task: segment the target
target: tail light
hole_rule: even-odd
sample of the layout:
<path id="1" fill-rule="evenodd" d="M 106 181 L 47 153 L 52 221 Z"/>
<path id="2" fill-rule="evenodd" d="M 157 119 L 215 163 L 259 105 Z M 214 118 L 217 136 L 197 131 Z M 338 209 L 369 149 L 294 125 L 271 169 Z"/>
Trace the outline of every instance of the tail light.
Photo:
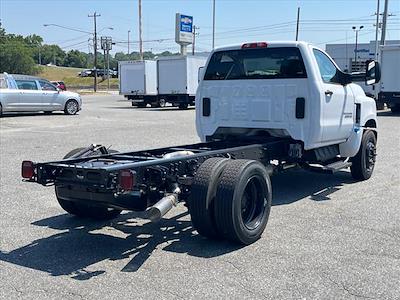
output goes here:
<path id="1" fill-rule="evenodd" d="M 136 174 L 137 173 L 131 170 L 127 169 L 125 170 L 121 170 L 119 173 L 119 185 L 123 190 L 128 191 L 132 190 L 134 185 L 135 185 Z"/>
<path id="2" fill-rule="evenodd" d="M 269 45 L 265 42 L 255 42 L 253 43 L 247 43 L 243 44 L 241 48 L 243 49 L 258 48 L 265 48 Z"/>
<path id="3" fill-rule="evenodd" d="M 23 161 L 22 164 L 21 173 L 23 178 L 27 179 L 31 179 L 33 178 L 35 174 L 34 169 L 34 163 L 31 161 Z"/>

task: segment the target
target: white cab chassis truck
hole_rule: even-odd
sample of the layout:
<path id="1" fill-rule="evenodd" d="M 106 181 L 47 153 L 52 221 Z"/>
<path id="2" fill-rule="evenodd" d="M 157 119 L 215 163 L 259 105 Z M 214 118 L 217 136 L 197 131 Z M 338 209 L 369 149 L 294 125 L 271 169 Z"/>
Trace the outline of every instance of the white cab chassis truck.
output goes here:
<path id="1" fill-rule="evenodd" d="M 132 106 L 144 107 L 149 104 L 153 107 L 165 106 L 165 102 L 160 100 L 158 96 L 157 61 L 145 60 L 143 61 L 123 61 L 119 62 L 119 82 L 120 94 L 125 96 L 127 99 L 132 101 Z"/>
<path id="2" fill-rule="evenodd" d="M 400 44 L 398 45 L 386 45 L 381 47 L 381 55 L 382 77 L 380 87 L 380 91 L 378 95 L 378 100 L 381 104 L 385 103 L 391 108 L 392 112 L 396 113 L 400 113 Z"/>
<path id="3" fill-rule="evenodd" d="M 174 106 L 178 106 L 179 108 L 184 109 L 190 105 L 194 105 L 195 100 L 195 96 L 199 81 L 200 68 L 204 67 L 207 57 L 201 56 L 192 56 L 179 56 L 165 57 L 161 58 L 157 61 L 158 65 L 158 87 L 159 97 L 170 103 Z"/>
<path id="4" fill-rule="evenodd" d="M 194 228 L 202 235 L 214 239 L 224 239 L 243 244 L 250 244 L 260 238 L 267 224 L 271 207 L 272 189 L 270 178 L 273 174 L 293 168 L 303 168 L 310 171 L 332 173 L 349 168 L 355 180 L 365 180 L 371 177 L 375 165 L 377 134 L 376 108 L 374 99 L 367 97 L 359 86 L 352 83 L 351 75 L 342 72 L 325 52 L 305 42 L 256 42 L 216 49 L 210 54 L 201 78 L 196 97 L 196 127 L 202 142 L 194 144 L 120 153 L 100 145 L 93 145 L 72 150 L 60 161 L 37 163 L 30 161 L 22 161 L 22 176 L 25 180 L 45 185 L 55 185 L 57 201 L 68 213 L 81 217 L 104 219 L 116 218 L 122 210 L 147 211 L 148 219 L 158 221 L 177 204 L 184 202 L 188 208 Z M 379 64 L 370 61 L 366 69 L 366 82 L 374 85 L 379 79 Z"/>

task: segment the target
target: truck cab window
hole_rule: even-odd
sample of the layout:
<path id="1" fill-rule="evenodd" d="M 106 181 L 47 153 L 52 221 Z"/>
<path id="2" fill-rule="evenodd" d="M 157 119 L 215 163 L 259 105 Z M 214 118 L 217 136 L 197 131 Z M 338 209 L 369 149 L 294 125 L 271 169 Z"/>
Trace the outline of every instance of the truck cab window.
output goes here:
<path id="1" fill-rule="evenodd" d="M 337 72 L 337 68 L 329 58 L 329 57 L 322 52 L 316 49 L 313 49 L 314 56 L 315 56 L 320 73 L 323 81 L 326 82 L 335 83 L 339 83 L 335 80 L 335 76 Z"/>
<path id="2" fill-rule="evenodd" d="M 23 90 L 38 90 L 38 88 L 35 81 L 33 80 L 15 80 L 18 87 L 18 89 Z"/>
<path id="3" fill-rule="evenodd" d="M 204 80 L 222 80 L 255 79 L 278 79 L 303 78 L 307 78 L 305 67 L 299 49 L 295 47 L 276 47 L 272 48 L 264 48 L 248 49 L 220 51 L 213 54 L 211 58 L 205 75 Z"/>

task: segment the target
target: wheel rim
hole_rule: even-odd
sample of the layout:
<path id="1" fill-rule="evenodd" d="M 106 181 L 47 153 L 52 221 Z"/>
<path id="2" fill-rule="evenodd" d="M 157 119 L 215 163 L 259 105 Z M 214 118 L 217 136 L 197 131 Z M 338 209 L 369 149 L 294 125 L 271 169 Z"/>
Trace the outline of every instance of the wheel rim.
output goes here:
<path id="1" fill-rule="evenodd" d="M 165 103 L 166 105 L 165 100 L 160 100 L 159 104 L 160 102 L 160 107 L 165 107 Z"/>
<path id="2" fill-rule="evenodd" d="M 77 103 L 75 101 L 71 101 L 67 103 L 67 112 L 70 114 L 74 114 L 76 113 L 78 108 L 77 107 Z"/>
<path id="3" fill-rule="evenodd" d="M 376 149 L 375 145 L 373 141 L 369 140 L 366 145 L 365 152 L 365 161 L 366 171 L 368 172 L 372 172 L 373 169 L 375 164 L 376 158 Z"/>
<path id="4" fill-rule="evenodd" d="M 252 176 L 248 181 L 242 196 L 241 203 L 241 215 L 244 226 L 250 230 L 257 228 L 259 226 L 264 215 L 267 201 L 266 196 L 266 191 L 264 186 L 262 183 L 262 178 L 258 176 Z"/>

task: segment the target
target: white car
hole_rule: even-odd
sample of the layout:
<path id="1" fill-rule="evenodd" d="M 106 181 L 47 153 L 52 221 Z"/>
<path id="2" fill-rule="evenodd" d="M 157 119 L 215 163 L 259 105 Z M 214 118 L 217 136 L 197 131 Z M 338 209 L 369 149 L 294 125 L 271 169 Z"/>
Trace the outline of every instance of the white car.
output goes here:
<path id="1" fill-rule="evenodd" d="M 12 75 L 5 73 L 0 75 L 0 116 L 6 112 L 35 112 L 42 111 L 45 113 L 50 113 L 54 111 L 63 111 L 69 115 L 73 115 L 81 110 L 82 102 L 81 96 L 77 93 L 66 91 L 62 91 L 49 82 L 48 80 L 36 77 L 24 75 Z"/>

